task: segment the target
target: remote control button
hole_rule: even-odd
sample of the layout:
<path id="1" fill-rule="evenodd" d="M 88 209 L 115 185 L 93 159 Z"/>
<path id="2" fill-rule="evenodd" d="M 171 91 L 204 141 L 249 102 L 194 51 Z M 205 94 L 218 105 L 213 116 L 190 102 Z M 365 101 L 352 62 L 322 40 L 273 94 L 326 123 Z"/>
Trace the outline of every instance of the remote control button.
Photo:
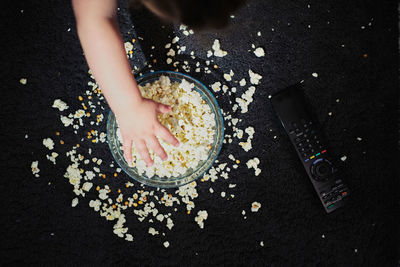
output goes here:
<path id="1" fill-rule="evenodd" d="M 317 181 L 325 181 L 329 180 L 332 176 L 333 170 L 332 164 L 328 161 L 324 159 L 320 158 L 313 162 L 313 163 L 310 170 L 312 175 L 312 178 Z"/>

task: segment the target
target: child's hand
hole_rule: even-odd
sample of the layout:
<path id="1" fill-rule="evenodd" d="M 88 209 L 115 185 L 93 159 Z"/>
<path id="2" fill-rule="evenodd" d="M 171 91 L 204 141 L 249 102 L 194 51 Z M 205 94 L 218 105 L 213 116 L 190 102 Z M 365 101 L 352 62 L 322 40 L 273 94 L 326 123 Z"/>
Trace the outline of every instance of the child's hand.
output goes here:
<path id="1" fill-rule="evenodd" d="M 153 163 L 149 153 L 148 148 L 151 148 L 153 152 L 157 154 L 161 159 L 166 160 L 168 156 L 162 147 L 156 137 L 157 136 L 173 145 L 178 146 L 179 142 L 169 131 L 168 129 L 159 122 L 157 115 L 160 113 L 165 113 L 169 112 L 171 108 L 168 106 L 148 99 L 142 98 L 137 105 L 133 106 L 131 110 L 122 114 L 117 117 L 123 140 L 123 144 L 124 156 L 128 163 L 132 163 L 132 155 L 131 151 L 132 147 L 132 140 L 134 143 L 136 148 L 147 165 L 151 166 Z"/>

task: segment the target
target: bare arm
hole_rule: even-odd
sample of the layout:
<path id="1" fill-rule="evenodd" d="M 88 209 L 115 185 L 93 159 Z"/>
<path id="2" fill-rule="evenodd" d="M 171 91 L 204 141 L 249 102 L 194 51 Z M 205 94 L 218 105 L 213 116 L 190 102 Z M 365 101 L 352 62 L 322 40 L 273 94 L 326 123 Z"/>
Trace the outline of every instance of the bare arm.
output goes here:
<path id="1" fill-rule="evenodd" d="M 133 141 L 141 155 L 148 165 L 153 164 L 147 149 L 149 147 L 163 159 L 167 157 L 163 149 L 155 137 L 156 135 L 173 144 L 178 145 L 176 138 L 163 126 L 159 122 L 156 115 L 161 112 L 164 113 L 169 111 L 169 107 L 153 101 L 147 100 L 142 98 L 134 77 L 131 73 L 130 65 L 128 61 L 123 43 L 118 27 L 116 16 L 117 4 L 117 0 L 72 0 L 73 7 L 76 18 L 78 34 L 88 63 L 109 105 L 117 117 L 123 138 L 124 154 L 128 162 L 131 162 L 131 156 L 130 149 Z"/>

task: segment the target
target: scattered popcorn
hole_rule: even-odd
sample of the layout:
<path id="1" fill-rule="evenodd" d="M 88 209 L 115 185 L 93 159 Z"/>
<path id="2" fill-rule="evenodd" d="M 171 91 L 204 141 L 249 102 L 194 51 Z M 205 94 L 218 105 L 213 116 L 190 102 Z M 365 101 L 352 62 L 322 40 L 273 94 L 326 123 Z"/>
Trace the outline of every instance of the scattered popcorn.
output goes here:
<path id="1" fill-rule="evenodd" d="M 91 187 L 92 189 L 93 183 L 89 182 L 85 182 L 82 187 L 83 190 L 87 192 L 90 191 Z"/>
<path id="2" fill-rule="evenodd" d="M 61 117 L 61 122 L 63 123 L 65 127 L 67 127 L 73 124 L 73 119 L 69 118 L 65 116 L 62 116 L 61 114 L 60 119 Z"/>
<path id="3" fill-rule="evenodd" d="M 174 44 L 178 42 L 179 40 L 179 36 L 178 38 L 177 36 L 172 39 L 172 44 Z"/>
<path id="4" fill-rule="evenodd" d="M 32 174 L 36 175 L 35 176 L 35 177 L 39 177 L 40 168 L 39 170 L 38 165 L 38 161 L 33 161 L 31 165 Z"/>
<path id="5" fill-rule="evenodd" d="M 259 80 L 263 79 L 262 78 L 262 76 L 256 73 L 254 73 L 251 69 L 248 71 L 250 78 L 251 85 L 252 84 L 257 85 L 259 84 Z"/>
<path id="6" fill-rule="evenodd" d="M 74 198 L 72 201 L 71 205 L 72 207 L 76 207 L 79 201 L 78 198 Z"/>
<path id="7" fill-rule="evenodd" d="M 215 83 L 211 85 L 211 89 L 212 88 L 214 92 L 217 92 L 221 90 L 220 86 L 221 88 L 221 83 L 219 82 L 215 82 Z"/>
<path id="8" fill-rule="evenodd" d="M 232 77 L 234 74 L 232 70 L 231 70 L 229 74 L 224 74 L 223 76 L 226 81 L 232 81 Z"/>
<path id="9" fill-rule="evenodd" d="M 255 132 L 254 128 L 251 126 L 250 126 L 246 128 L 245 131 L 248 135 L 248 138 L 246 142 L 240 142 L 239 144 L 247 153 L 251 148 L 252 150 L 252 146 L 251 142 L 253 138 L 253 136 Z"/>
<path id="10" fill-rule="evenodd" d="M 129 42 L 125 42 L 124 45 L 126 53 L 129 54 L 130 51 L 133 50 L 133 45 L 132 43 L 128 41 Z"/>
<path id="11" fill-rule="evenodd" d="M 56 164 L 56 157 L 58 157 L 58 153 L 54 152 L 52 152 L 51 155 L 46 155 L 46 158 L 54 164 Z"/>
<path id="12" fill-rule="evenodd" d="M 255 176 L 257 176 L 261 173 L 261 169 L 258 168 L 258 163 L 259 165 L 260 161 L 258 158 L 256 158 L 248 160 L 246 164 L 249 169 L 252 168 L 254 168 L 255 172 Z"/>
<path id="13" fill-rule="evenodd" d="M 125 236 L 125 240 L 129 241 L 133 241 L 133 236 L 130 234 L 126 234 Z"/>
<path id="14" fill-rule="evenodd" d="M 312 73 L 312 76 L 316 78 L 318 77 L 318 74 L 316 73 Z"/>
<path id="15" fill-rule="evenodd" d="M 21 84 L 26 85 L 27 83 L 27 79 L 25 78 L 21 78 L 20 81 Z"/>
<path id="16" fill-rule="evenodd" d="M 148 231 L 148 233 L 154 235 L 152 236 L 157 235 L 160 233 L 157 231 L 152 227 L 150 227 Z"/>
<path id="17" fill-rule="evenodd" d="M 43 145 L 49 149 L 50 150 L 52 150 L 54 147 L 54 143 L 52 139 L 50 138 L 45 138 L 47 139 L 43 139 Z"/>
<path id="18" fill-rule="evenodd" d="M 241 113 L 247 113 L 248 111 L 248 107 L 251 102 L 253 102 L 253 100 L 252 96 L 253 96 L 255 92 L 255 88 L 254 86 L 250 86 L 242 95 L 241 98 L 236 98 L 236 101 L 238 105 L 239 105 L 241 109 Z"/>
<path id="19" fill-rule="evenodd" d="M 59 99 L 56 99 L 53 104 L 52 106 L 53 108 L 57 108 L 59 111 L 63 111 L 69 108 L 69 107 L 66 103 Z"/>
<path id="20" fill-rule="evenodd" d="M 254 54 L 258 57 L 264 57 L 265 55 L 264 49 L 260 47 L 259 47 L 254 50 Z"/>
<path id="21" fill-rule="evenodd" d="M 259 212 L 257 211 L 261 208 L 261 204 L 258 202 L 253 202 L 251 207 L 251 211 L 254 212 Z"/>
<path id="22" fill-rule="evenodd" d="M 195 221 L 198 223 L 199 227 L 203 229 L 204 227 L 204 223 L 203 221 L 207 219 L 208 215 L 207 211 L 205 210 L 200 210 L 202 211 L 198 211 L 196 218 L 195 216 Z"/>
<path id="23" fill-rule="evenodd" d="M 223 57 L 227 55 L 227 52 L 222 50 L 221 51 L 220 44 L 220 43 L 218 39 L 215 39 L 213 45 L 212 44 L 212 48 L 214 51 L 214 56 L 221 57 Z"/>

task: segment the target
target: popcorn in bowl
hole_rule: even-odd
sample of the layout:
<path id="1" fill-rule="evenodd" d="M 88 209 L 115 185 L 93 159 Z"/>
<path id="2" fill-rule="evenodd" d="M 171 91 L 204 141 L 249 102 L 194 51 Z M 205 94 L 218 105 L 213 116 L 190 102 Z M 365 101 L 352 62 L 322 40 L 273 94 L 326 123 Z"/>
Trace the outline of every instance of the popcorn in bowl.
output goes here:
<path id="1" fill-rule="evenodd" d="M 216 133 L 216 122 L 215 115 L 208 104 L 197 91 L 193 89 L 195 85 L 184 79 L 180 82 L 175 81 L 171 82 L 170 77 L 162 75 L 159 79 L 145 84 L 139 88 L 143 97 L 171 106 L 171 111 L 165 114 L 159 114 L 159 121 L 181 142 L 178 148 L 158 138 L 168 156 L 167 160 L 163 161 L 150 150 L 150 155 L 155 163 L 151 166 L 147 166 L 145 162 L 140 156 L 133 143 L 132 148 L 132 160 L 129 165 L 136 168 L 139 175 L 145 175 L 150 178 L 156 175 L 159 177 L 177 177 L 184 174 L 190 169 L 194 169 L 207 159 L 214 142 L 214 138 Z M 118 127 L 116 131 L 117 137 L 121 145 L 120 149 L 122 150 L 122 136 Z"/>

